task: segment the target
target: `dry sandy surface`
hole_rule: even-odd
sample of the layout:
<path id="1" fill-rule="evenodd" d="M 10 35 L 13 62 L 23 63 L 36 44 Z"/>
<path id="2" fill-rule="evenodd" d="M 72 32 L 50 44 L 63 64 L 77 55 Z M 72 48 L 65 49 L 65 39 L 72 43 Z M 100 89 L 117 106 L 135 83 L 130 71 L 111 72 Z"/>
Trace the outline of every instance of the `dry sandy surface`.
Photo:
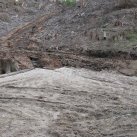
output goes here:
<path id="1" fill-rule="evenodd" d="M 41 69 L 36 69 L 12 75 L 3 75 L 0 79 L 0 137 L 137 137 L 137 77 L 129 77 L 117 74 L 113 72 L 96 72 L 88 70 L 83 69 L 65 68 L 53 70 Z"/>

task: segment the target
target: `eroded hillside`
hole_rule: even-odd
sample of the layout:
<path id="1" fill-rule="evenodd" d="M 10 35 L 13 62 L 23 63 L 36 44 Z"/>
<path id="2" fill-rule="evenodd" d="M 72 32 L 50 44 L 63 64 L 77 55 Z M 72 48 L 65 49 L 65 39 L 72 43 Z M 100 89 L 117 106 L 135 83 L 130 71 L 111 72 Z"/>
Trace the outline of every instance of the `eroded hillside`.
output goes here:
<path id="1" fill-rule="evenodd" d="M 69 6 L 59 1 L 51 0 L 21 0 L 17 1 L 11 0 L 0 0 L 0 74 L 5 74 L 0 76 L 0 136 L 3 137 L 137 137 L 137 100 L 136 102 L 137 91 L 137 31 L 136 27 L 137 23 L 137 11 L 136 0 L 84 0 L 79 1 L 74 5 Z M 121 75 L 124 74 L 129 76 Z"/>
<path id="2" fill-rule="evenodd" d="M 129 77 L 113 73 L 103 72 L 96 72 L 84 69 L 64 68 L 54 70 L 36 69 L 30 71 L 24 72 L 18 74 L 16 73 L 11 76 L 9 75 L 3 75 L 0 79 L 0 133 L 1 137 L 70 137 L 137 137 L 137 104 L 136 98 L 137 94 L 137 77 Z"/>
<path id="3" fill-rule="evenodd" d="M 119 1 L 95 0 L 88 0 L 82 5 L 79 1 L 75 6 L 69 7 L 60 3 L 53 2 L 49 1 L 32 1 L 20 1 L 19 3 L 4 1 L 1 2 L 1 19 L 0 23 L 1 29 L 1 54 L 0 52 L 2 58 L 13 58 L 19 63 L 20 69 L 34 67 L 48 67 L 52 68 L 64 66 L 83 67 L 92 69 L 96 70 L 109 69 L 114 69 L 125 74 L 130 75 L 136 75 L 136 67 L 137 51 L 136 40 L 137 36 L 136 27 L 137 22 L 136 5 L 130 5 L 123 7 L 120 5 Z"/>

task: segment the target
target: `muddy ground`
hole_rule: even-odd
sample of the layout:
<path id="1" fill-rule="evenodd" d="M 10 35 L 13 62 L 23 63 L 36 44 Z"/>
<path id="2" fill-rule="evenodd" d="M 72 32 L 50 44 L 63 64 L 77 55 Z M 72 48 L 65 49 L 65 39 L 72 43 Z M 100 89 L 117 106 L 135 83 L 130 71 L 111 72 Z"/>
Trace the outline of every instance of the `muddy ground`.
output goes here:
<path id="1" fill-rule="evenodd" d="M 136 100 L 137 94 L 137 78 L 120 75 L 114 72 L 105 72 L 107 71 L 97 72 L 83 69 L 67 68 L 62 68 L 60 69 L 51 70 L 43 69 L 36 69 L 25 72 L 19 73 L 20 74 L 15 73 L 11 75 L 3 75 L 0 79 L 0 125 L 0 133 L 1 137 L 70 137 L 137 137 L 137 104 Z"/>

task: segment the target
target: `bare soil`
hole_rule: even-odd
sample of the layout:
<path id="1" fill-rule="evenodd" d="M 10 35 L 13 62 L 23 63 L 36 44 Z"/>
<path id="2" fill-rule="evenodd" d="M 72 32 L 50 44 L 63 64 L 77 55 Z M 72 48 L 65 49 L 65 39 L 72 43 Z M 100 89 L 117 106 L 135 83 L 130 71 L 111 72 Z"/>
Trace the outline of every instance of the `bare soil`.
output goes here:
<path id="1" fill-rule="evenodd" d="M 4 75 L 0 79 L 0 125 L 0 133 L 1 137 L 46 137 L 107 137 L 137 137 L 137 128 L 136 124 L 137 118 L 137 104 L 136 100 L 137 92 L 137 78 L 124 76 L 113 72 L 105 72 L 107 71 L 97 72 L 83 69 L 65 68 L 52 70 L 42 69 L 36 69 L 25 72 L 15 73 L 12 75 Z"/>

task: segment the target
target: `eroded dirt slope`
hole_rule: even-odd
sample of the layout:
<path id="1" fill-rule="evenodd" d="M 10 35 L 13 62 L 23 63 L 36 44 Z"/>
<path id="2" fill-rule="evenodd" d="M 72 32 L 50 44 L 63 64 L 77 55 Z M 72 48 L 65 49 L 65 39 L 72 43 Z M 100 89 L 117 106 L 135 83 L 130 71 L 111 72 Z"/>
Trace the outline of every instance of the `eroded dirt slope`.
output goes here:
<path id="1" fill-rule="evenodd" d="M 129 137 L 137 137 L 137 128 L 136 124 L 137 120 L 137 103 L 136 99 L 137 93 L 137 77 L 128 77 L 120 75 L 113 73 L 105 72 L 96 72 L 88 70 L 83 69 L 65 68 L 53 70 L 36 69 L 26 72 L 13 75 L 3 75 L 0 79 L 0 133 L 1 137 L 46 137 L 92 137 L 122 137 L 120 136 Z"/>

